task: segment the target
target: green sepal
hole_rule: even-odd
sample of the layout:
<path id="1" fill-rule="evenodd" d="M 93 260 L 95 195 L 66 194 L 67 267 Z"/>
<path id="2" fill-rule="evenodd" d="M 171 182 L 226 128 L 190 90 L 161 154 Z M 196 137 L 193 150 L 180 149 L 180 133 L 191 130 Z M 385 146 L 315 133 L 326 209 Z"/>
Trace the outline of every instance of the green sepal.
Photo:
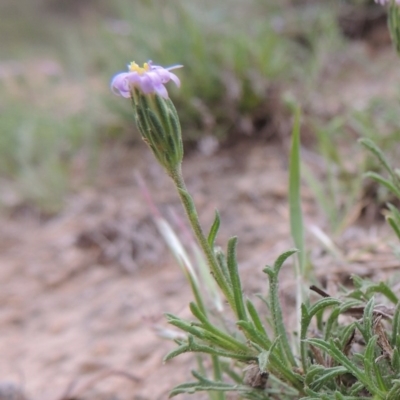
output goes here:
<path id="1" fill-rule="evenodd" d="M 174 106 L 170 99 L 165 99 L 157 94 L 144 94 L 135 88 L 131 92 L 134 111 L 134 115 L 137 126 L 144 140 L 150 147 L 159 163 L 171 174 L 179 166 L 182 161 L 183 155 L 183 146 L 179 119 Z"/>

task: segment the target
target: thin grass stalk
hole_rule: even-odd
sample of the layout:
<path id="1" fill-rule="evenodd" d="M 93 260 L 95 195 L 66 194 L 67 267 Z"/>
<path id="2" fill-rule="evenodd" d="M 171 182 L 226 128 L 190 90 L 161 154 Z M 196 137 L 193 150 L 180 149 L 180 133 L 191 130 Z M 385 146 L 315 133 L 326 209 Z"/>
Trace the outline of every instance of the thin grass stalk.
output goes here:
<path id="1" fill-rule="evenodd" d="M 296 247 L 300 251 L 297 255 L 295 263 L 296 283 L 297 322 L 298 332 L 301 332 L 301 306 L 303 302 L 304 295 L 303 290 L 303 283 L 305 276 L 305 263 L 306 265 L 303 218 L 301 204 L 301 196 L 300 192 L 301 186 L 300 143 L 300 110 L 298 106 L 295 111 L 293 128 L 292 133 L 292 142 L 290 154 L 289 177 L 289 195 L 290 217 L 291 234 Z"/>

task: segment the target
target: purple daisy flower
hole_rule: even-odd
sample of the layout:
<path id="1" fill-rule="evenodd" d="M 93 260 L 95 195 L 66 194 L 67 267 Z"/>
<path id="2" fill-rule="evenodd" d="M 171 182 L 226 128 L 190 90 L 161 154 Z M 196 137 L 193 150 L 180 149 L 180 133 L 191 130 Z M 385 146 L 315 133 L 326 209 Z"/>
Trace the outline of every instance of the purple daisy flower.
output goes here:
<path id="1" fill-rule="evenodd" d="M 113 92 L 126 98 L 131 98 L 131 88 L 136 87 L 141 90 L 144 94 L 156 93 L 164 98 L 168 99 L 168 93 L 164 85 L 171 80 L 179 87 L 180 85 L 180 79 L 175 75 L 169 71 L 183 66 L 181 64 L 166 68 L 154 65 L 150 61 L 141 67 L 137 64 L 133 62 L 128 65 L 129 72 L 123 72 L 114 76 L 111 82 L 111 88 Z"/>

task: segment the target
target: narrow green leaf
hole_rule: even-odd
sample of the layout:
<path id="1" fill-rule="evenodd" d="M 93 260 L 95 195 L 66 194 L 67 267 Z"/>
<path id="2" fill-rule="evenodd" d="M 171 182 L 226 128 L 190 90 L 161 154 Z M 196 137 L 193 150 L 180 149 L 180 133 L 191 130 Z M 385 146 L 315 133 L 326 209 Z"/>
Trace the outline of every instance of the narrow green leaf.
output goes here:
<path id="1" fill-rule="evenodd" d="M 389 392 L 387 393 L 386 400 L 398 400 L 400 397 L 400 380 L 398 379 L 392 379 L 391 382 L 392 386 Z"/>
<path id="2" fill-rule="evenodd" d="M 354 332 L 358 323 L 355 321 L 354 321 L 343 329 L 341 333 L 340 342 L 340 348 L 344 349 L 354 335 L 356 333 Z"/>
<path id="3" fill-rule="evenodd" d="M 192 373 L 198 380 L 198 382 L 191 382 L 182 384 L 175 387 L 169 394 L 169 399 L 177 395 L 186 393 L 191 394 L 201 391 L 220 391 L 225 392 L 229 391 L 244 392 L 248 391 L 250 389 L 246 386 L 240 385 L 233 385 L 228 383 L 211 381 L 195 373 L 193 370 Z M 198 378 L 201 377 L 201 379 Z"/>
<path id="4" fill-rule="evenodd" d="M 206 338 L 205 337 L 204 332 L 202 329 L 198 329 L 198 327 L 194 326 L 194 324 L 189 323 L 177 317 L 172 314 L 167 313 L 165 315 L 169 324 L 173 325 L 181 329 L 182 330 L 202 339 Z"/>
<path id="5" fill-rule="evenodd" d="M 232 292 L 232 285 L 229 274 L 226 258 L 224 253 L 221 248 L 216 248 L 215 250 L 215 254 L 219 267 L 219 268 L 230 291 Z"/>
<path id="6" fill-rule="evenodd" d="M 190 347 L 189 351 L 194 352 L 199 352 L 222 357 L 234 360 L 245 362 L 255 361 L 258 358 L 254 355 L 251 355 L 247 352 L 234 352 L 222 350 L 218 348 L 196 342 L 194 342 Z"/>
<path id="7" fill-rule="evenodd" d="M 360 391 L 365 389 L 365 386 L 360 382 L 356 382 L 350 389 L 349 395 L 353 396 L 357 395 Z"/>
<path id="8" fill-rule="evenodd" d="M 381 283 L 369 285 L 366 291 L 367 296 L 369 296 L 372 294 L 379 293 L 384 295 L 390 301 L 395 304 L 399 304 L 399 300 L 395 293 L 390 289 L 388 285 L 383 282 L 379 282 Z"/>
<path id="9" fill-rule="evenodd" d="M 209 322 L 206 315 L 205 315 L 195 303 L 191 302 L 190 302 L 189 306 L 192 313 L 203 325 L 204 326 L 208 326 Z"/>
<path id="10" fill-rule="evenodd" d="M 399 239 L 400 239 L 400 212 L 396 207 L 389 203 L 388 206 L 390 212 L 386 217 L 387 222 L 388 222 L 396 234 Z"/>
<path id="11" fill-rule="evenodd" d="M 364 373 L 364 371 L 360 369 L 349 360 L 337 347 L 331 339 L 328 343 L 322 339 L 318 339 L 314 338 L 312 339 L 307 339 L 308 343 L 324 351 L 345 367 L 347 368 L 348 372 L 353 373 L 361 382 L 366 380 Z"/>
<path id="12" fill-rule="evenodd" d="M 306 374 L 309 362 L 307 355 L 307 344 L 305 340 L 309 326 L 313 317 L 318 313 L 329 307 L 338 305 L 342 302 L 334 298 L 323 298 L 307 309 L 306 305 L 302 304 L 301 308 L 302 314 L 301 322 L 300 345 L 300 349 L 303 369 Z"/>
<path id="13" fill-rule="evenodd" d="M 388 189 L 391 192 L 395 195 L 400 198 L 400 190 L 390 181 L 386 179 L 377 173 L 369 171 L 364 174 L 364 177 L 372 179 Z"/>
<path id="14" fill-rule="evenodd" d="M 305 341 L 308 329 L 309 323 L 310 325 L 311 318 L 308 312 L 307 306 L 303 303 L 301 306 L 301 324 L 300 332 L 301 330 L 300 337 L 300 352 L 302 364 L 302 366 L 304 373 L 307 373 L 308 368 L 310 363 L 310 359 L 307 356 L 307 345 Z"/>
<path id="15" fill-rule="evenodd" d="M 399 336 L 400 338 L 400 302 L 399 302 L 396 307 L 394 313 L 392 323 L 392 330 L 391 345 L 392 347 L 396 347 L 396 341 Z"/>
<path id="16" fill-rule="evenodd" d="M 382 374 L 386 375 L 387 371 L 389 365 L 388 365 L 387 361 L 382 359 L 380 362 L 375 361 L 373 365 L 375 373 L 374 374 L 376 378 L 377 385 L 380 391 L 387 392 L 391 386 L 390 387 L 387 384 L 383 375 Z M 391 385 L 391 381 L 390 384 Z"/>
<path id="17" fill-rule="evenodd" d="M 299 250 L 297 249 L 291 249 L 281 254 L 277 259 L 274 264 L 274 270 L 276 274 L 279 274 L 281 268 L 286 260 L 292 255 L 299 252 Z"/>
<path id="18" fill-rule="evenodd" d="M 392 228 L 398 238 L 400 239 L 400 226 L 397 222 L 393 217 L 392 215 L 388 215 L 387 217 L 386 215 L 386 220 Z"/>
<path id="19" fill-rule="evenodd" d="M 389 209 L 393 214 L 396 220 L 396 222 L 400 224 L 400 211 L 397 207 L 390 203 L 387 204 L 387 205 Z"/>
<path id="20" fill-rule="evenodd" d="M 274 264 L 274 268 L 267 267 L 263 271 L 269 275 L 269 299 L 270 309 L 272 316 L 273 326 L 275 338 L 280 337 L 280 343 L 278 347 L 281 358 L 286 360 L 293 367 L 297 366 L 295 359 L 290 346 L 283 317 L 279 296 L 279 287 L 278 274 L 285 260 L 298 250 L 290 250 L 280 255 Z"/>
<path id="21" fill-rule="evenodd" d="M 275 340 L 268 351 L 262 351 L 258 356 L 258 362 L 259 368 L 261 372 L 266 372 L 269 370 L 270 358 L 272 355 L 278 343 L 279 339 L 280 338 L 276 338 Z"/>
<path id="22" fill-rule="evenodd" d="M 187 343 L 179 346 L 178 348 L 174 349 L 167 354 L 163 359 L 163 362 L 166 362 L 180 355 L 189 351 L 190 351 L 188 344 Z"/>
<path id="23" fill-rule="evenodd" d="M 356 275 L 352 275 L 351 278 L 355 288 L 360 289 L 361 289 L 364 283 L 364 280 L 360 277 Z"/>
<path id="24" fill-rule="evenodd" d="M 345 301 L 338 307 L 335 307 L 332 311 L 331 315 L 328 318 L 325 325 L 324 338 L 326 340 L 330 339 L 331 333 L 332 331 L 337 324 L 338 316 L 344 313 L 348 310 L 353 307 L 359 306 L 361 305 L 360 301 L 352 299 L 350 299 Z"/>
<path id="25" fill-rule="evenodd" d="M 319 312 L 329 307 L 342 304 L 341 303 L 341 301 L 337 299 L 333 298 L 323 298 L 315 303 L 315 304 L 308 309 L 308 314 L 310 319 L 311 318 Z"/>
<path id="26" fill-rule="evenodd" d="M 227 261 L 228 269 L 232 286 L 233 292 L 234 301 L 236 306 L 236 312 L 238 319 L 246 321 L 247 319 L 246 309 L 245 309 L 242 290 L 240 278 L 238 270 L 237 260 L 236 253 L 237 237 L 232 237 L 228 242 L 227 257 Z"/>
<path id="27" fill-rule="evenodd" d="M 252 345 L 258 349 L 259 351 L 264 350 L 269 350 L 271 343 L 268 337 L 263 334 L 257 330 L 252 322 L 248 321 L 237 321 L 237 325 L 241 328 L 247 339 L 251 341 Z"/>
<path id="28" fill-rule="evenodd" d="M 310 379 L 312 377 L 306 377 L 306 383 L 314 390 L 318 392 L 322 389 L 325 384 L 331 382 L 329 381 L 334 381 L 335 378 L 339 376 L 347 373 L 347 369 L 342 366 L 330 367 L 332 368 L 323 367 L 320 372 L 318 377 L 314 376 Z"/>
<path id="29" fill-rule="evenodd" d="M 372 297 L 368 302 L 364 309 L 362 328 L 362 332 L 365 342 L 368 343 L 374 335 L 373 326 L 374 318 L 373 313 L 375 305 L 375 299 Z"/>
<path id="30" fill-rule="evenodd" d="M 399 180 L 394 171 L 390 165 L 381 149 L 371 140 L 367 138 L 363 138 L 358 141 L 373 154 L 377 157 L 382 166 L 384 167 L 391 177 L 394 184 L 398 187 L 399 187 Z"/>
<path id="31" fill-rule="evenodd" d="M 190 307 L 191 311 L 196 318 L 201 322 L 201 328 L 206 331 L 203 335 L 203 339 L 208 339 L 212 344 L 215 339 L 215 344 L 220 343 L 220 346 L 226 349 L 234 351 L 245 352 L 249 352 L 250 350 L 247 345 L 243 343 L 226 333 L 217 328 L 214 324 L 212 324 L 195 303 L 191 302 Z M 208 331 L 212 336 L 207 335 Z"/>
<path id="32" fill-rule="evenodd" d="M 258 313 L 253 303 L 249 300 L 247 300 L 246 303 L 247 309 L 255 328 L 262 334 L 266 337 L 270 344 L 271 342 L 265 329 L 262 323 Z"/>
<path id="33" fill-rule="evenodd" d="M 363 370 L 357 367 L 355 363 L 344 355 L 342 351 L 336 345 L 333 340 L 326 342 L 321 339 L 308 339 L 307 342 L 323 350 L 327 353 L 338 363 L 343 366 L 347 369 L 349 373 L 353 374 L 370 392 L 378 396 L 382 399 L 384 395 L 381 390 L 377 390 L 372 381 L 371 383 Z"/>
<path id="34" fill-rule="evenodd" d="M 269 351 L 264 351 L 260 353 L 258 357 L 258 362 L 259 368 L 261 372 L 267 372 L 268 370 L 269 357 L 270 353 Z"/>
<path id="35" fill-rule="evenodd" d="M 372 394 L 378 393 L 380 389 L 379 389 L 376 383 L 375 369 L 374 367 L 376 355 L 376 343 L 379 336 L 375 335 L 369 341 L 366 347 L 364 355 L 364 364 L 365 372 L 369 381 L 370 387 L 373 389 Z"/>
<path id="36" fill-rule="evenodd" d="M 217 234 L 219 230 L 220 224 L 220 216 L 218 211 L 216 209 L 215 213 L 215 217 L 212 225 L 209 232 L 207 240 L 211 248 L 214 248 L 214 245 Z"/>
<path id="37" fill-rule="evenodd" d="M 326 367 L 322 365 L 318 364 L 314 364 L 312 365 L 311 365 L 307 372 L 306 376 L 304 381 L 306 385 L 310 385 L 318 375 L 320 375 L 325 371 Z"/>
<path id="38" fill-rule="evenodd" d="M 393 369 L 398 375 L 400 372 L 400 355 L 398 347 L 394 348 L 391 364 Z"/>

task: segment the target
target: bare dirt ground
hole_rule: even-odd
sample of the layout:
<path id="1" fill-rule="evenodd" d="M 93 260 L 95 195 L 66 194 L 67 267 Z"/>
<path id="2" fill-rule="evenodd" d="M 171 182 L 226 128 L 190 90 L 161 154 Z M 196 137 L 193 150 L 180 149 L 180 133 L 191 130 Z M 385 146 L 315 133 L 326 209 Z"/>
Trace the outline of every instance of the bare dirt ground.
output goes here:
<path id="1" fill-rule="evenodd" d="M 117 386 L 117 399 L 151 399 L 166 398 L 168 389 L 190 376 L 191 357 L 172 361 L 169 366 L 162 365 L 162 357 L 175 345 L 157 337 L 153 326 L 164 325 L 163 311 L 189 316 L 186 307 L 191 298 L 189 288 L 181 271 L 167 252 L 153 225 L 148 208 L 135 180 L 134 168 L 140 170 L 161 210 L 171 207 L 182 214 L 177 196 L 169 179 L 153 160 L 152 156 L 144 146 L 132 150 L 114 149 L 120 156 L 118 162 L 111 158 L 100 187 L 88 190 L 71 198 L 63 214 L 45 223 L 25 218 L 7 221 L 2 230 L 1 280 L 4 284 L 1 296 L 1 323 L 3 328 L 0 352 L 5 355 L 0 364 L 0 375 L 21 383 L 33 398 L 55 399 L 71 379 L 78 377 L 83 381 L 107 368 L 129 371 L 139 379 L 136 383 L 117 376 L 96 386 L 93 399 Z M 223 225 L 219 242 L 223 245 L 230 234 L 240 233 L 239 253 L 245 275 L 254 274 L 256 279 L 247 281 L 249 291 L 266 290 L 260 283 L 261 267 L 288 246 L 286 191 L 286 160 L 279 144 L 243 143 L 210 158 L 194 153 L 185 164 L 185 176 L 206 225 L 211 224 L 215 207 L 221 210 Z M 255 261 L 259 262 L 258 269 L 254 269 Z"/>
<path id="2" fill-rule="evenodd" d="M 0 399 L 61 400 L 71 382 L 76 384 L 63 399 L 152 400 L 168 398 L 168 389 L 190 378 L 190 371 L 194 366 L 193 356 L 183 356 L 164 365 L 161 358 L 176 345 L 157 336 L 156 326 L 166 327 L 163 316 L 165 311 L 189 318 L 187 306 L 192 296 L 181 271 L 167 251 L 153 224 L 150 211 L 135 180 L 135 171 L 140 171 L 161 211 L 169 218 L 171 209 L 183 217 L 183 211 L 169 179 L 155 163 L 149 151 L 142 144 L 132 148 L 110 144 L 105 153 L 100 168 L 98 184 L 70 196 L 62 213 L 49 220 L 42 220 L 29 213 L 2 217 L 0 227 Z M 246 294 L 250 297 L 259 292 L 265 292 L 267 281 L 261 270 L 281 252 L 291 247 L 287 198 L 287 144 L 285 140 L 265 141 L 248 139 L 208 157 L 194 151 L 184 162 L 184 174 L 199 210 L 201 219 L 206 227 L 210 225 L 216 208 L 221 211 L 222 227 L 217 243 L 224 246 L 230 235 L 239 235 L 238 255 Z M 383 238 L 391 234 L 378 224 L 352 225 L 336 242 L 346 257 L 346 261 L 335 259 L 326 254 L 320 244 L 310 239 L 316 281 L 332 282 L 345 281 L 353 271 L 377 278 L 385 277 L 400 266 Z M 343 94 L 328 102 L 327 106 L 333 113 L 347 102 L 361 101 L 366 97 L 365 82 L 355 73 L 346 77 Z M 284 268 L 281 290 L 288 315 L 295 313 L 292 296 L 294 285 L 292 268 L 289 262 Z M 325 226 L 308 190 L 304 188 L 303 204 L 307 226 Z M 203 399 L 202 394 L 180 398 Z M 25 397 L 17 397 L 17 388 L 23 390 Z M 118 373 L 107 375 L 111 369 Z M 352 91 L 348 82 L 354 83 Z M 91 379 L 98 379 L 92 386 Z"/>

